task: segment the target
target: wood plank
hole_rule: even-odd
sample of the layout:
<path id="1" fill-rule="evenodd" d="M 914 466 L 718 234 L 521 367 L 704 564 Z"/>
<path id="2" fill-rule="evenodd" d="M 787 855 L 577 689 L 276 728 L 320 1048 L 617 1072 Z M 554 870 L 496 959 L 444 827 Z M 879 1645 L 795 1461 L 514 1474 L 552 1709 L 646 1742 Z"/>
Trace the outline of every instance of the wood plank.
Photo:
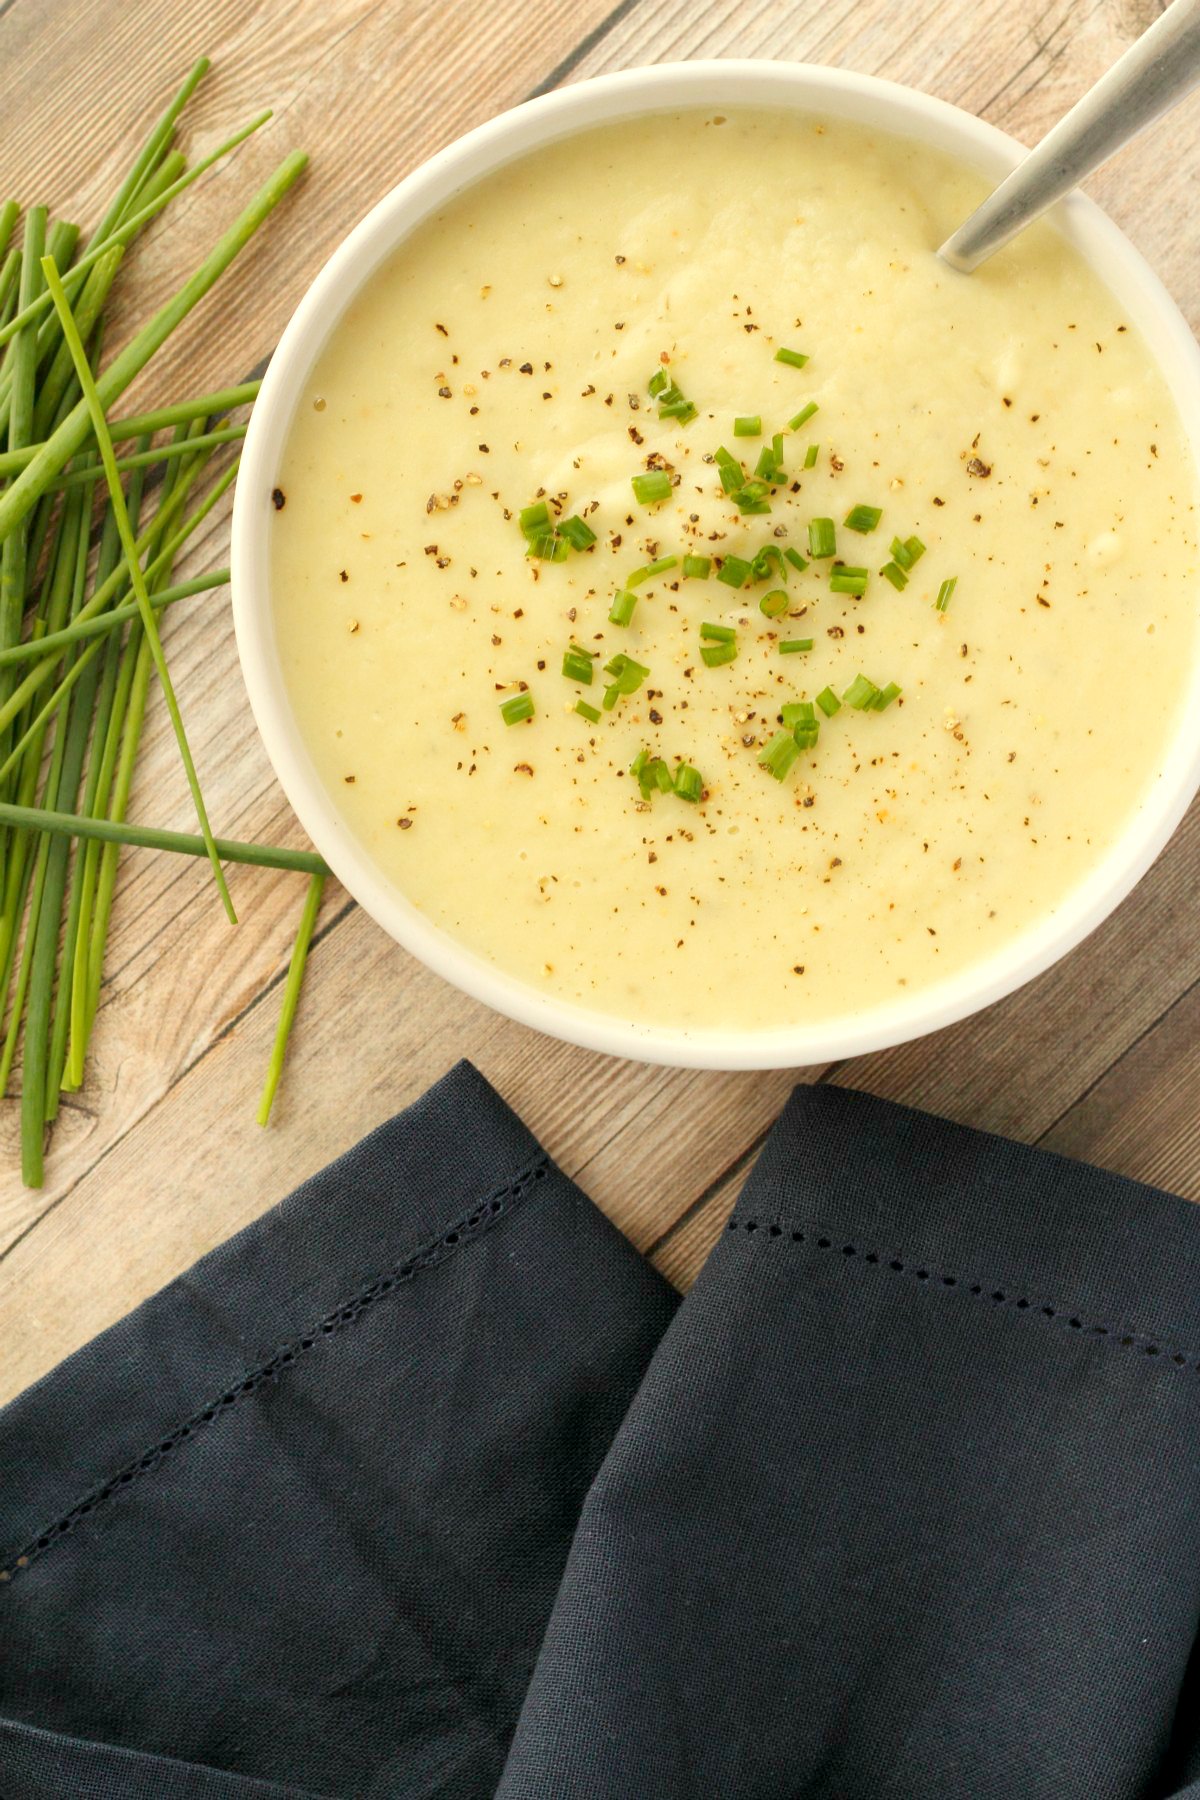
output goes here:
<path id="1" fill-rule="evenodd" d="M 713 1241 L 760 1138 L 794 1078 L 647 1070 L 558 1045 L 496 1018 L 428 975 L 331 891 L 274 1128 L 260 1133 L 251 1116 L 302 889 L 294 878 L 238 871 L 242 926 L 226 929 L 202 866 L 131 854 L 123 869 L 92 1078 L 58 1130 L 43 1196 L 26 1196 L 9 1172 L 0 1181 L 0 1396 L 17 1389 L 470 1054 L 559 1159 L 675 1281 L 688 1282 Z M 832 62 L 916 83 L 1032 139 L 1110 62 L 1144 17 L 1132 0 L 966 5 L 965 0 L 834 0 L 818 10 L 755 0 L 640 0 L 640 4 L 461 9 L 454 22 L 454 81 L 445 80 L 446 11 L 431 4 L 235 7 L 230 0 L 117 10 L 103 0 L 17 0 L 0 19 L 0 100 L 7 100 L 9 164 L 23 191 L 73 170 L 60 202 L 93 215 L 122 158 L 93 163 L 84 97 L 105 82 L 115 117 L 139 126 L 158 94 L 159 70 L 211 47 L 218 65 L 196 115 L 195 143 L 210 144 L 265 100 L 279 118 L 130 260 L 138 311 L 168 294 L 254 181 L 294 142 L 314 149 L 313 171 L 246 264 L 169 349 L 153 379 L 155 395 L 227 381 L 264 357 L 304 285 L 348 223 L 426 153 L 569 64 L 567 80 L 638 62 L 702 55 L 765 55 Z M 1048 1129 L 1195 977 L 1183 920 L 1200 850 L 1194 817 L 1164 862 L 1104 932 L 1043 982 L 955 1035 L 838 1074 L 1024 1136 Z M 245 710 L 227 610 L 220 599 L 175 612 L 168 643 L 213 812 L 230 832 L 299 841 Z M 1176 225 L 1200 128 L 1195 101 L 1093 185 L 1155 261 L 1195 322 L 1200 316 L 1200 274 Z M 187 826 L 189 809 L 169 735 L 156 708 L 140 766 L 134 816 Z M 187 567 L 221 561 L 228 519 L 219 515 Z M 12 1106 L 0 1107 L 0 1161 L 12 1170 Z M 1150 1157 L 1147 1124 L 1108 1154 Z"/>
<path id="2" fill-rule="evenodd" d="M 1200 986 L 1194 984 L 1149 1032 L 1134 1044 L 1044 1135 L 1041 1142 L 1047 1147 L 1166 1188 L 1192 1201 L 1200 1198 Z"/>

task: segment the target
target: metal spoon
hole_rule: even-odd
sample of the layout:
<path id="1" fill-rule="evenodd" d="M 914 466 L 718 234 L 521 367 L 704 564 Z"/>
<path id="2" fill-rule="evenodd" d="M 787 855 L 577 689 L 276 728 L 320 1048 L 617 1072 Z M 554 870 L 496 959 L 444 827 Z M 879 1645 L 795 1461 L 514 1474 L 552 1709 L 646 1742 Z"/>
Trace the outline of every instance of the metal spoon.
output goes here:
<path id="1" fill-rule="evenodd" d="M 1176 0 L 1027 156 L 966 221 L 941 246 L 938 254 L 956 270 L 969 273 L 1158 117 L 1175 105 L 1200 81 L 1200 0 Z"/>

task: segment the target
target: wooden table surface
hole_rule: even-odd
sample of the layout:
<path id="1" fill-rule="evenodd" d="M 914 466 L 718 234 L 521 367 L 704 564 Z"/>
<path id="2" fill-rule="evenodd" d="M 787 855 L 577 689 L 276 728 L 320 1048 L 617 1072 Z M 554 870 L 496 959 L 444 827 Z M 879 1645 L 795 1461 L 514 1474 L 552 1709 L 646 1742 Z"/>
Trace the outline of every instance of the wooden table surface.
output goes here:
<path id="1" fill-rule="evenodd" d="M 284 1085 L 269 1131 L 253 1122 L 304 879 L 249 869 L 233 872 L 241 926 L 228 928 L 203 864 L 141 852 L 125 854 L 88 1085 L 64 1106 L 39 1193 L 20 1185 L 16 1103 L 0 1105 L 0 1399 L 12 1395 L 419 1093 L 463 1055 L 471 1057 L 573 1177 L 677 1284 L 693 1278 L 794 1080 L 849 1084 L 1066 1152 L 1200 1198 L 1200 940 L 1194 898 L 1200 866 L 1200 808 L 1194 807 L 1157 865 L 1106 925 L 1050 973 L 980 1016 L 918 1043 L 828 1068 L 737 1075 L 642 1068 L 557 1044 L 491 1014 L 423 970 L 331 884 L 324 903 Z M 809 60 L 886 76 L 946 98 L 1033 142 L 1161 10 L 1158 0 L 620 0 L 490 0 L 137 0 L 0 0 L 1 188 L 91 225 L 150 119 L 200 52 L 215 66 L 185 118 L 185 143 L 200 152 L 262 105 L 276 109 L 272 125 L 178 203 L 132 256 L 122 289 L 138 312 L 162 299 L 285 150 L 308 148 L 312 169 L 254 246 L 140 380 L 130 407 L 241 380 L 267 357 L 297 299 L 349 225 L 428 153 L 529 94 L 637 63 L 729 55 Z M 255 733 L 239 674 L 226 593 L 172 611 L 166 640 L 216 830 L 230 836 L 302 842 Z M 1118 157 L 1090 186 L 1200 326 L 1199 97 Z M 160 702 L 154 703 L 130 817 L 189 829 L 191 812 Z M 185 573 L 226 560 L 228 510 L 217 512 Z"/>

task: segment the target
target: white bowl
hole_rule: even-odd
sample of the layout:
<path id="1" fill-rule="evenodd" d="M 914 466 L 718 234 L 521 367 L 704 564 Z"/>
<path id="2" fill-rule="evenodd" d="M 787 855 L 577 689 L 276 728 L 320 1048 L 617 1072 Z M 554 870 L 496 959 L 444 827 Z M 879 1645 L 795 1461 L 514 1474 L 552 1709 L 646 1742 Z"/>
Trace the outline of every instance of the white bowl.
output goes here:
<path id="1" fill-rule="evenodd" d="M 276 647 L 269 588 L 271 495 L 298 400 L 316 362 L 350 301 L 415 227 L 456 193 L 510 161 L 580 130 L 629 116 L 681 107 L 759 105 L 851 120 L 935 146 L 996 182 L 1020 160 L 1024 150 L 1013 138 L 959 109 L 910 89 L 854 73 L 808 65 L 744 61 L 708 61 L 650 67 L 606 76 L 531 101 L 476 129 L 420 166 L 378 204 L 332 256 L 301 301 L 270 363 L 245 442 L 233 516 L 232 569 L 234 618 L 243 673 L 257 723 L 280 782 L 306 831 L 343 884 L 383 928 L 431 969 L 501 1012 L 554 1036 L 616 1055 L 675 1065 L 730 1069 L 797 1066 L 858 1055 L 944 1027 L 1006 995 L 1062 957 L 1112 911 L 1162 849 L 1200 784 L 1200 660 L 1159 778 L 1109 853 L 1056 911 L 1001 950 L 951 978 L 896 1002 L 811 1026 L 793 1025 L 773 1030 L 685 1030 L 654 1027 L 566 1003 L 517 980 L 433 925 L 383 874 L 352 834 L 315 770 L 289 702 Z M 1195 454 L 1200 462 L 1200 351 L 1176 305 L 1136 250 L 1093 202 L 1074 194 L 1051 217 L 1096 270 L 1146 339 L 1174 394 Z"/>

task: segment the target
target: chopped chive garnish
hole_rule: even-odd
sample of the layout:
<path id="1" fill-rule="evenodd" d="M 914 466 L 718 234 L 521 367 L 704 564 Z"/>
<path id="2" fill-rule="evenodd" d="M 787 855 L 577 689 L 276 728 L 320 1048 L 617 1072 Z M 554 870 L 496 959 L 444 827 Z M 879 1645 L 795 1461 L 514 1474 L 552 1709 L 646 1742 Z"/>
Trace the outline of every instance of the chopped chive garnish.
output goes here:
<path id="1" fill-rule="evenodd" d="M 828 717 L 832 717 L 841 707 L 841 701 L 830 686 L 826 686 L 816 697 L 816 703 Z"/>
<path id="2" fill-rule="evenodd" d="M 789 430 L 796 431 L 809 419 L 816 414 L 819 409 L 817 403 L 811 401 L 787 422 Z"/>
<path id="3" fill-rule="evenodd" d="M 649 674 L 649 668 L 622 653 L 618 653 L 605 666 L 605 672 L 613 677 L 613 685 L 619 694 L 631 694 L 637 690 Z"/>
<path id="4" fill-rule="evenodd" d="M 630 624 L 637 602 L 637 595 L 626 589 L 619 589 L 614 596 L 608 617 L 610 622 L 623 627 Z"/>
<path id="5" fill-rule="evenodd" d="M 815 723 L 814 703 L 807 701 L 785 703 L 781 709 L 781 715 L 784 726 L 793 731 L 797 725 Z"/>
<path id="6" fill-rule="evenodd" d="M 674 380 L 668 376 L 666 370 L 660 367 L 652 375 L 648 383 L 649 394 L 659 400 L 658 415 L 660 419 L 673 418 L 683 425 L 698 415 L 696 406 L 686 398 Z"/>
<path id="7" fill-rule="evenodd" d="M 892 681 L 878 694 L 872 704 L 874 709 L 878 711 L 886 710 L 902 691 L 900 685 Z"/>
<path id="8" fill-rule="evenodd" d="M 898 563 L 893 560 L 886 563 L 879 571 L 898 591 L 903 591 L 908 582 L 908 577 Z"/>
<path id="9" fill-rule="evenodd" d="M 745 481 L 734 496 L 740 507 L 745 508 L 745 503 L 765 500 L 769 492 L 770 484 L 760 477 L 754 476 Z"/>
<path id="10" fill-rule="evenodd" d="M 789 604 L 787 593 L 782 589 L 775 589 L 770 591 L 761 598 L 759 603 L 761 612 L 768 618 L 777 618 L 786 612 Z"/>
<path id="11" fill-rule="evenodd" d="M 793 567 L 802 572 L 809 566 L 808 560 L 792 547 L 787 547 L 783 553 L 786 559 Z"/>
<path id="12" fill-rule="evenodd" d="M 582 699 L 577 699 L 574 710 L 578 714 L 583 717 L 590 723 L 595 724 L 600 722 L 602 715 L 600 711 Z"/>
<path id="13" fill-rule="evenodd" d="M 501 703 L 500 710 L 505 723 L 510 726 L 520 723 L 532 717 L 534 712 L 534 703 L 530 692 L 523 692 Z"/>
<path id="14" fill-rule="evenodd" d="M 706 640 L 725 643 L 735 642 L 737 634 L 735 628 L 709 622 L 701 623 L 700 632 L 701 640 Z"/>
<path id="15" fill-rule="evenodd" d="M 626 589 L 632 589 L 675 567 L 679 560 L 674 554 L 659 559 L 632 572 L 626 579 Z"/>
<path id="16" fill-rule="evenodd" d="M 659 406 L 658 413 L 659 418 L 676 418 L 680 424 L 687 424 L 698 415 L 698 410 L 693 402 L 681 398 L 677 400 L 665 401 Z"/>
<path id="17" fill-rule="evenodd" d="M 652 768 L 655 782 L 659 790 L 664 793 L 673 792 L 674 785 L 670 770 L 664 760 L 656 758 L 648 768 Z"/>
<path id="18" fill-rule="evenodd" d="M 774 361 L 798 368 L 803 368 L 807 363 L 809 359 L 807 354 L 784 347 L 776 349 Z"/>
<path id="19" fill-rule="evenodd" d="M 815 642 L 814 638 L 801 638 L 780 641 L 779 648 L 781 654 L 793 654 L 811 651 Z"/>
<path id="20" fill-rule="evenodd" d="M 926 547 L 922 541 L 914 535 L 904 540 L 893 538 L 890 548 L 891 557 L 905 572 L 909 571 L 925 552 Z"/>
<path id="21" fill-rule="evenodd" d="M 865 592 L 870 572 L 864 568 L 838 564 L 830 570 L 830 587 L 832 592 L 860 596 Z"/>
<path id="22" fill-rule="evenodd" d="M 810 723 L 796 726 L 793 735 L 799 750 L 804 751 L 811 749 L 816 745 L 819 737 L 820 722 L 815 720 Z"/>
<path id="23" fill-rule="evenodd" d="M 805 454 L 803 466 L 806 470 L 815 466 L 819 452 L 819 445 L 814 443 L 808 446 Z"/>
<path id="24" fill-rule="evenodd" d="M 735 437 L 757 437 L 761 435 L 761 415 L 746 415 L 734 417 L 733 430 Z"/>
<path id="25" fill-rule="evenodd" d="M 562 665 L 562 676 L 585 685 L 591 685 L 593 678 L 593 662 L 587 653 L 571 647 L 564 654 Z"/>
<path id="26" fill-rule="evenodd" d="M 856 504 L 846 516 L 843 522 L 846 527 L 860 533 L 868 533 L 876 529 L 882 516 L 882 508 L 864 504 Z"/>
<path id="27" fill-rule="evenodd" d="M 631 483 L 635 497 L 640 504 L 649 505 L 658 503 L 668 498 L 671 492 L 671 481 L 668 471 L 655 469 L 632 477 Z"/>
<path id="28" fill-rule="evenodd" d="M 761 498 L 749 498 L 739 495 L 737 501 L 739 512 L 745 516 L 769 515 L 772 509 L 768 500 Z"/>
<path id="29" fill-rule="evenodd" d="M 957 584 L 957 577 L 952 577 L 942 582 L 939 588 L 936 600 L 936 609 L 941 612 L 946 611 Z"/>
<path id="30" fill-rule="evenodd" d="M 770 446 L 764 445 L 760 453 L 755 466 L 755 477 L 772 482 L 776 481 L 777 460 Z"/>
<path id="31" fill-rule="evenodd" d="M 808 547 L 810 556 L 816 560 L 834 556 L 836 549 L 836 537 L 834 521 L 826 517 L 818 517 L 810 521 L 808 527 Z"/>
<path id="32" fill-rule="evenodd" d="M 737 657 L 738 649 L 736 641 L 707 643 L 701 646 L 701 655 L 705 664 L 710 667 L 715 667 L 732 662 Z"/>
<path id="33" fill-rule="evenodd" d="M 699 803 L 703 793 L 703 781 L 699 771 L 693 766 L 682 762 L 676 770 L 674 778 L 674 790 L 678 797 L 690 803 Z"/>
<path id="34" fill-rule="evenodd" d="M 740 489 L 745 478 L 745 473 L 741 463 L 723 446 L 719 446 L 714 455 L 714 461 L 718 468 L 723 491 L 729 494 L 734 494 Z"/>
<path id="35" fill-rule="evenodd" d="M 566 539 L 573 549 L 581 551 L 597 541 L 596 534 L 579 515 L 573 515 L 561 521 L 558 528 L 560 535 Z"/>
<path id="36" fill-rule="evenodd" d="M 706 579 L 710 576 L 712 559 L 704 556 L 687 554 L 683 557 L 682 568 L 684 578 L 695 578 Z"/>
<path id="37" fill-rule="evenodd" d="M 548 505 L 543 499 L 521 509 L 518 516 L 521 532 L 528 537 L 539 534 L 544 530 L 551 527 L 552 523 Z"/>
<path id="38" fill-rule="evenodd" d="M 567 538 L 553 529 L 531 533 L 527 539 L 527 557 L 558 562 L 566 560 L 570 552 L 571 547 Z"/>
<path id="39" fill-rule="evenodd" d="M 758 756 L 758 762 L 772 774 L 776 780 L 782 781 L 800 753 L 799 747 L 791 731 L 782 731 L 774 735 Z"/>
<path id="40" fill-rule="evenodd" d="M 741 588 L 750 578 L 753 572 L 751 563 L 734 555 L 727 555 L 723 560 L 717 576 L 718 580 L 733 588 Z"/>
<path id="41" fill-rule="evenodd" d="M 874 683 L 860 673 L 842 694 L 843 702 L 854 709 L 863 710 L 871 708 L 880 691 Z"/>
<path id="42" fill-rule="evenodd" d="M 652 397 L 660 396 L 670 384 L 670 378 L 661 366 L 654 371 L 648 383 L 648 391 Z"/>
<path id="43" fill-rule="evenodd" d="M 622 696 L 623 690 L 615 682 L 605 688 L 602 703 L 603 710 L 610 711 L 614 709 L 618 699 Z"/>
<path id="44" fill-rule="evenodd" d="M 756 553 L 751 564 L 752 576 L 755 581 L 770 579 L 773 564 L 778 578 L 786 583 L 787 579 L 787 569 L 782 549 L 776 544 L 768 544 L 761 547 Z"/>

